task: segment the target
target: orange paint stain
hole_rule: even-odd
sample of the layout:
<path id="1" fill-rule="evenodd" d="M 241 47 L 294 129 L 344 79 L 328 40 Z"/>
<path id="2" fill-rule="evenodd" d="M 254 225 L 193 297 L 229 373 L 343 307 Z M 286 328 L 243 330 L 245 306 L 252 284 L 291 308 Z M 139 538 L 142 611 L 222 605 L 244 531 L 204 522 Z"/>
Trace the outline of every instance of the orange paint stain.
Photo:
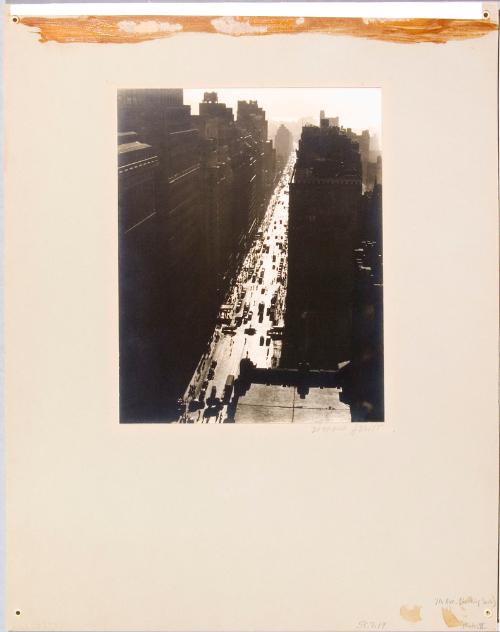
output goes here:
<path id="1" fill-rule="evenodd" d="M 406 44 L 425 43 L 443 44 L 449 41 L 477 38 L 497 30 L 498 24 L 488 20 L 420 19 L 402 19 L 398 20 L 378 19 L 309 17 L 305 18 L 283 17 L 173 16 L 84 16 L 80 17 L 20 17 L 18 24 L 36 29 L 40 42 L 77 43 L 137 43 L 170 37 L 178 33 L 198 33 L 221 34 L 233 36 L 262 36 L 280 34 L 314 33 L 355 37 Z"/>

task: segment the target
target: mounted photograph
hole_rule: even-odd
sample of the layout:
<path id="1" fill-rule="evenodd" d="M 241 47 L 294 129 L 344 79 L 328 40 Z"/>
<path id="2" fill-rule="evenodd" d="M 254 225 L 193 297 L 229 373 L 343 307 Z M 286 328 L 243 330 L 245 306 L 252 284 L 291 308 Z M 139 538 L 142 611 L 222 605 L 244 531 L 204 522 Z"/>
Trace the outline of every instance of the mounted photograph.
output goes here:
<path id="1" fill-rule="evenodd" d="M 381 89 L 375 88 L 181 88 L 118 89 L 117 97 L 120 423 L 347 423 L 384 421 L 382 165 Z"/>

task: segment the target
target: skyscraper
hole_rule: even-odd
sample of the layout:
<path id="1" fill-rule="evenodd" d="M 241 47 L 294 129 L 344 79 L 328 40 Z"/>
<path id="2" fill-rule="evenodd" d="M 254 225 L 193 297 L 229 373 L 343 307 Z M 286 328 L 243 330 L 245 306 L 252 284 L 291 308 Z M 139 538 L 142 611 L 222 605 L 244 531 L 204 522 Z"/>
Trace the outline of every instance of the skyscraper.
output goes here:
<path id="1" fill-rule="evenodd" d="M 282 168 L 286 164 L 289 158 L 293 148 L 293 139 L 292 134 L 288 128 L 285 125 L 281 124 L 276 132 L 275 141 L 276 154 Z"/>
<path id="2" fill-rule="evenodd" d="M 338 127 L 320 126 L 308 126 L 303 128 L 298 150 L 296 166 L 290 184 L 288 280 L 285 321 L 285 333 L 282 366 L 294 366 L 300 362 L 308 362 L 312 368 L 336 368 L 338 364 L 351 359 L 352 313 L 352 299 L 354 272 L 353 252 L 355 241 L 357 217 L 359 211 L 362 191 L 361 178 L 361 163 L 358 144 L 353 143 Z"/>
<path id="3" fill-rule="evenodd" d="M 118 94 L 118 131 L 122 133 L 136 132 L 141 140 L 152 147 L 158 160 L 156 176 L 155 210 L 131 231 L 120 230 L 119 242 L 121 257 L 130 264 L 147 271 L 147 279 L 126 275 L 124 266 L 120 270 L 120 290 L 123 295 L 145 296 L 142 304 L 132 301 L 122 302 L 121 324 L 133 321 L 134 328 L 120 334 L 121 421 L 156 421 L 175 416 L 175 402 L 196 361 L 206 325 L 207 286 L 204 276 L 208 273 L 201 253 L 204 239 L 201 199 L 199 131 L 192 124 L 190 107 L 183 104 L 183 90 L 143 89 L 137 90 L 120 90 Z M 123 188 L 120 182 L 119 199 L 120 224 L 123 229 L 123 217 L 135 211 L 123 206 Z M 137 317 L 148 303 L 154 306 L 147 319 Z M 138 195 L 134 203 L 138 207 L 145 203 Z M 148 233 L 147 245 L 139 236 Z M 132 172 L 137 165 L 131 165 Z"/>

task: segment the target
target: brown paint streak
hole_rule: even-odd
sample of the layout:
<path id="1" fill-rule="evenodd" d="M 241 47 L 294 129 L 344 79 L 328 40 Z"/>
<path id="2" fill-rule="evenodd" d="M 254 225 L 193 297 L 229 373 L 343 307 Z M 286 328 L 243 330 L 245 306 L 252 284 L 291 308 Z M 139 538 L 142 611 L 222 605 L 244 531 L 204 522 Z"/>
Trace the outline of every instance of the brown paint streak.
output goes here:
<path id="1" fill-rule="evenodd" d="M 497 29 L 497 24 L 488 20 L 420 19 L 380 20 L 364 20 L 360 18 L 331 18 L 249 17 L 227 18 L 204 16 L 85 16 L 81 17 L 21 17 L 18 23 L 37 29 L 40 42 L 79 43 L 138 43 L 172 36 L 179 32 L 196 33 L 224 34 L 233 36 L 314 33 L 349 36 L 400 43 L 445 43 L 452 40 L 460 40 L 480 37 Z"/>

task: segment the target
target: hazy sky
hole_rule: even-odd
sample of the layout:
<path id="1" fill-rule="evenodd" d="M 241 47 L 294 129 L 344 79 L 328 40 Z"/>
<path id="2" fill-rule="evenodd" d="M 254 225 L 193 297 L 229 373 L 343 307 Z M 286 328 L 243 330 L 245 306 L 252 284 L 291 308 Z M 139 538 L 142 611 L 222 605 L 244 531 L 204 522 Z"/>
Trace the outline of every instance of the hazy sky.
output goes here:
<path id="1" fill-rule="evenodd" d="M 327 117 L 339 116 L 341 125 L 357 130 L 370 129 L 371 133 L 376 133 L 381 141 L 381 90 L 377 88 L 257 88 L 232 89 L 204 88 L 200 89 L 184 89 L 184 103 L 192 105 L 192 114 L 198 114 L 198 105 L 203 99 L 204 91 L 214 91 L 218 93 L 218 100 L 232 108 L 236 117 L 237 100 L 257 100 L 259 105 L 266 111 L 266 119 L 279 121 L 294 121 L 304 117 L 314 117 L 314 124 L 319 124 L 319 112 L 323 109 Z"/>

